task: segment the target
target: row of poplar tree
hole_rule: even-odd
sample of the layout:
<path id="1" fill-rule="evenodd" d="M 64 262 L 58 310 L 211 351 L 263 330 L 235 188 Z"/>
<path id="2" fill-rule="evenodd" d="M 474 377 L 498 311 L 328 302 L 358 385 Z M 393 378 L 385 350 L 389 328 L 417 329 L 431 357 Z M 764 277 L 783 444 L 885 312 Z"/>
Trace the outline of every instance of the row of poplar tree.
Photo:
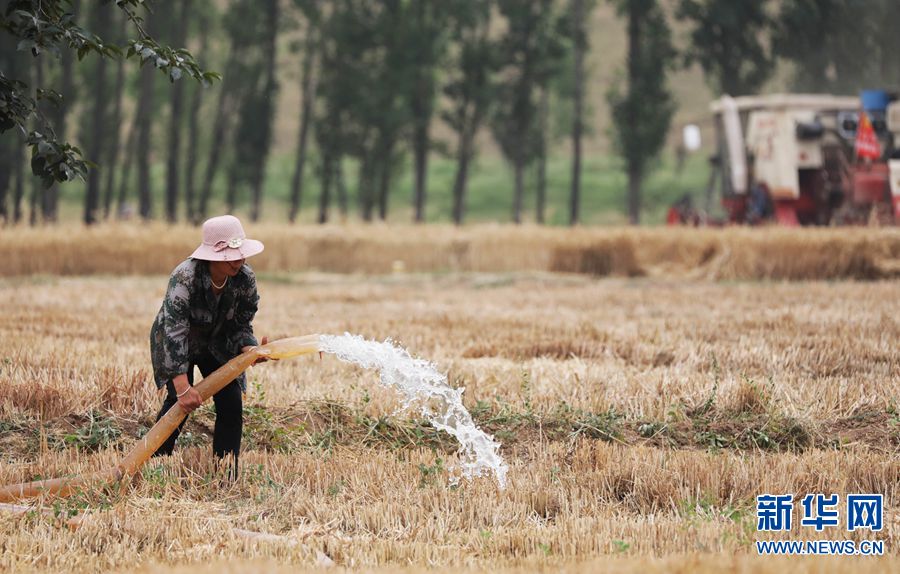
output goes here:
<path id="1" fill-rule="evenodd" d="M 221 72 L 223 79 L 209 90 L 197 82 L 169 81 L 151 65 L 131 66 L 122 58 L 92 57 L 79 62 L 74 50 L 62 48 L 54 58 L 23 49 L 22 39 L 0 31 L 0 72 L 26 81 L 32 89 L 52 87 L 64 97 L 57 107 L 39 104 L 60 139 L 78 140 L 86 158 L 102 167 L 89 170 L 83 207 L 85 224 L 125 213 L 135 200 L 140 218 L 158 216 L 151 170 L 155 160 L 165 164 L 163 216 L 169 221 L 203 221 L 212 201 L 223 201 L 230 212 L 247 196 L 252 220 L 259 217 L 275 121 L 286 113 L 300 115 L 287 215 L 292 222 L 310 196 L 323 223 L 335 208 L 345 215 L 355 207 L 363 221 L 388 217 L 390 188 L 407 164 L 414 171 L 413 218 L 421 222 L 426 214 L 428 159 L 438 146 L 456 159 L 452 215 L 457 224 L 465 218 L 467 179 L 477 152 L 476 135 L 488 129 L 514 172 L 512 221 L 522 221 L 526 171 L 535 169 L 536 220 L 543 223 L 546 200 L 546 161 L 553 142 L 548 124 L 552 106 L 565 106 L 572 156 L 569 221 L 580 221 L 582 140 L 589 129 L 585 103 L 595 97 L 607 97 L 612 115 L 612 138 L 628 176 L 627 207 L 631 222 L 640 220 L 642 180 L 665 142 L 676 106 L 665 77 L 677 67 L 699 63 L 715 93 L 754 94 L 771 78 L 778 58 L 792 61 L 794 87 L 808 91 L 852 93 L 863 87 L 900 87 L 900 37 L 892 28 L 900 22 L 900 3 L 890 0 L 671 0 L 611 0 L 627 33 L 627 56 L 620 79 L 600 95 L 587 93 L 586 60 L 591 38 L 604 32 L 588 28 L 597 0 L 230 0 L 171 0 L 149 3 L 153 10 L 143 17 L 146 33 L 175 47 L 189 46 L 196 60 Z M 13 130 L 0 136 L 0 215 L 5 222 L 57 220 L 60 185 L 47 187 L 27 173 L 25 147 Z M 64 0 L 84 27 L 110 43 L 125 44 L 131 24 L 110 1 Z M 299 52 L 300 108 L 276 110 L 282 51 Z M 670 29 L 673 18 L 682 21 L 689 34 L 686 49 L 676 51 Z M 455 134 L 451 142 L 435 142 L 430 131 L 439 120 Z M 356 195 L 348 198 L 345 169 L 355 166 Z M 41 2 L 6 1 L 9 7 L 40 9 Z M 314 174 L 318 189 L 304 190 L 305 173 Z M 288 45 L 279 38 L 300 38 Z"/>

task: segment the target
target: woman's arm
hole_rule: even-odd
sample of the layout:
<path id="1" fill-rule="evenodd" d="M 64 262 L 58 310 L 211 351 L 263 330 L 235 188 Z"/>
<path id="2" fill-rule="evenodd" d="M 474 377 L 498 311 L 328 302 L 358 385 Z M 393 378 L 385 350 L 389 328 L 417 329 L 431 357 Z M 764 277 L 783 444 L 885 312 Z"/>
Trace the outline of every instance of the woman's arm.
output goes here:
<path id="1" fill-rule="evenodd" d="M 245 268 L 249 281 L 236 294 L 236 305 L 234 317 L 234 323 L 235 329 L 232 335 L 232 341 L 238 349 L 255 346 L 259 344 L 253 332 L 252 322 L 257 312 L 259 299 L 255 276 L 249 268 Z"/>
<path id="2" fill-rule="evenodd" d="M 187 373 L 189 366 L 190 294 L 193 277 L 187 270 L 180 267 L 175 271 L 170 279 L 163 305 L 163 341 L 166 365 L 171 377 L 179 403 L 187 412 L 191 412 L 203 403 L 200 395 L 189 383 Z"/>
<path id="3" fill-rule="evenodd" d="M 258 342 L 253 332 L 252 322 L 258 309 L 259 296 L 256 287 L 255 275 L 248 267 L 247 272 L 250 280 L 247 288 L 242 291 L 236 301 L 235 321 L 236 327 L 235 339 L 242 353 L 246 352 L 259 344 L 264 345 L 268 343 L 268 337 L 262 337 L 261 342 Z M 260 357 L 254 364 L 267 361 L 265 357 Z"/>
<path id="4" fill-rule="evenodd" d="M 190 299 L 191 285 L 193 278 L 186 270 L 179 266 L 171 276 L 163 303 L 162 330 L 166 373 L 173 378 L 178 375 L 186 373 L 189 365 Z"/>

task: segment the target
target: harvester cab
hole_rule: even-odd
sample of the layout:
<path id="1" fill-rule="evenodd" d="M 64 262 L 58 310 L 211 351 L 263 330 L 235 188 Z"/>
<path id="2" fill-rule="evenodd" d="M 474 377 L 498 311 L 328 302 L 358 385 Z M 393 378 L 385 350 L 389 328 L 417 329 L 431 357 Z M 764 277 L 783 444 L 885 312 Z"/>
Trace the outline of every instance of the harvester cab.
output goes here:
<path id="1" fill-rule="evenodd" d="M 717 137 L 707 198 L 713 197 L 717 186 L 730 222 L 755 224 L 774 221 L 781 225 L 825 225 L 843 223 L 863 223 L 873 220 L 900 222 L 900 103 L 883 91 L 868 91 L 859 98 L 827 95 L 781 94 L 732 98 L 727 95 L 711 103 Z"/>

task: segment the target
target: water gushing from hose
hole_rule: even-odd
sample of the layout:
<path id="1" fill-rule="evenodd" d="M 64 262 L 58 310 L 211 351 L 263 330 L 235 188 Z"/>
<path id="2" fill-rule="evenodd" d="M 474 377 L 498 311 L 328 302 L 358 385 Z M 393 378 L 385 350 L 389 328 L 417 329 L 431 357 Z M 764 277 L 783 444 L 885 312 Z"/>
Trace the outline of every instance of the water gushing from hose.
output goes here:
<path id="1" fill-rule="evenodd" d="M 332 354 L 345 361 L 367 368 L 375 368 L 379 371 L 381 384 L 394 389 L 402 395 L 404 410 L 414 407 L 437 429 L 452 435 L 460 444 L 459 470 L 462 477 L 469 479 L 487 474 L 493 475 L 500 487 L 505 488 L 508 468 L 499 453 L 500 446 L 494 439 L 476 426 L 470 414 L 462 403 L 463 388 L 455 389 L 449 386 L 446 375 L 442 374 L 431 362 L 411 357 L 408 351 L 394 344 L 389 340 L 382 342 L 366 340 L 360 336 L 346 333 L 342 336 L 321 335 L 319 346 L 320 350 Z M 458 483 L 459 476 L 451 475 L 451 482 Z"/>

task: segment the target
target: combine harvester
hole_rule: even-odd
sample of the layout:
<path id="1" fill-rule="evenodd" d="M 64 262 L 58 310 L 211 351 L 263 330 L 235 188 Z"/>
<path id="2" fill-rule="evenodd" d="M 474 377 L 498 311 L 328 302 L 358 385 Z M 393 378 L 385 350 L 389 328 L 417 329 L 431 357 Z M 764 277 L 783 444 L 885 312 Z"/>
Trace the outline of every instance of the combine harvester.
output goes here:
<path id="1" fill-rule="evenodd" d="M 729 223 L 748 224 L 776 223 L 784 226 L 858 224 L 873 222 L 900 224 L 900 102 L 883 90 L 863 91 L 860 98 L 828 95 L 781 94 L 732 98 L 725 96 L 711 103 L 717 139 L 717 153 L 710 159 L 713 167 L 707 191 L 707 209 L 718 187 Z M 683 206 L 670 209 L 669 223 L 684 223 L 703 219 L 685 211 Z"/>

